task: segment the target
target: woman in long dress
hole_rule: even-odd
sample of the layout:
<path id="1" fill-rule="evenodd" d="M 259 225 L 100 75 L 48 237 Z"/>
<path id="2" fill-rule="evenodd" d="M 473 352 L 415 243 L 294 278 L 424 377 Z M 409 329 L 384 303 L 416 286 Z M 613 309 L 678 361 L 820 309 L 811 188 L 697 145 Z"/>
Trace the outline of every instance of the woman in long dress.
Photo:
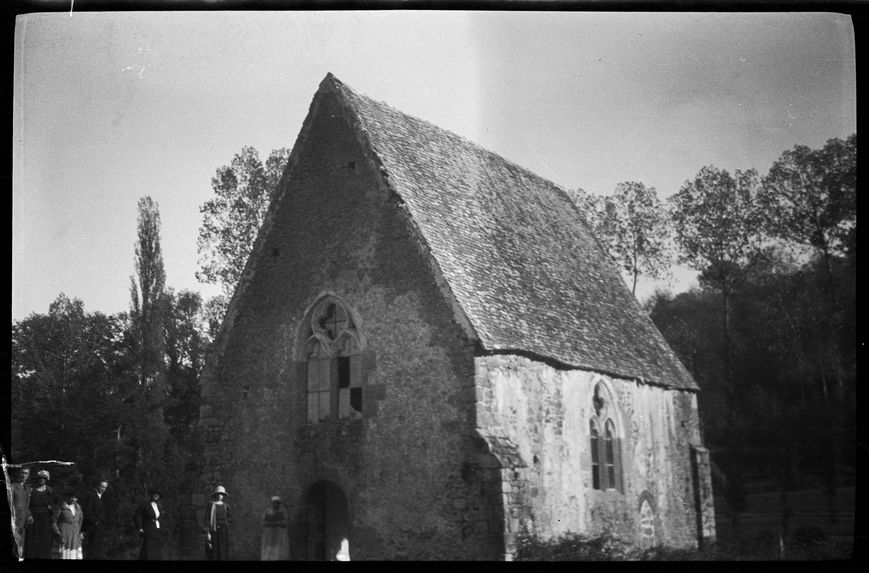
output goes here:
<path id="1" fill-rule="evenodd" d="M 134 512 L 133 519 L 142 542 L 139 556 L 139 560 L 163 560 L 164 537 L 166 536 L 165 511 L 160 501 L 162 496 L 160 490 L 152 489 L 149 494 L 149 499 L 142 503 Z"/>
<path id="2" fill-rule="evenodd" d="M 55 535 L 59 536 L 60 554 L 62 559 L 82 559 L 82 541 L 81 528 L 83 520 L 83 514 L 81 506 L 77 502 L 76 493 L 70 492 L 56 510 L 54 515 L 53 528 Z"/>
<path id="3" fill-rule="evenodd" d="M 54 492 L 48 484 L 50 478 L 49 471 L 42 470 L 37 473 L 36 484 L 32 489 L 30 494 L 29 517 L 26 533 L 25 552 L 25 559 L 52 559 L 53 532 L 53 519 L 56 503 Z"/>
<path id="4" fill-rule="evenodd" d="M 228 526 L 230 517 L 229 506 L 224 500 L 228 495 L 223 485 L 218 485 L 212 495 L 212 500 L 207 504 L 205 514 L 206 524 L 204 528 L 206 535 L 207 556 L 209 560 L 228 560 Z"/>
<path id="5" fill-rule="evenodd" d="M 289 560 L 288 525 L 288 516 L 282 505 L 281 498 L 274 495 L 271 499 L 271 504 L 265 511 L 261 520 L 262 530 L 261 560 L 265 561 L 274 560 Z"/>

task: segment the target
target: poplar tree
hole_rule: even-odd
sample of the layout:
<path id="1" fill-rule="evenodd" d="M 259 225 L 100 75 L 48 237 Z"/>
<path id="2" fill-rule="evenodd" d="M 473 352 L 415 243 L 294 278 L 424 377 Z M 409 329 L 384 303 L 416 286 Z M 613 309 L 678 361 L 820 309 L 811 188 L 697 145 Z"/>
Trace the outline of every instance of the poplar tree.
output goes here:
<path id="1" fill-rule="evenodd" d="M 160 239 L 160 217 L 157 203 L 149 197 L 142 197 L 138 203 L 137 237 L 134 260 L 135 274 L 130 277 L 131 310 L 130 314 L 131 326 L 138 364 L 140 385 L 144 388 L 152 386 L 161 375 L 164 349 L 163 322 L 165 276 Z"/>

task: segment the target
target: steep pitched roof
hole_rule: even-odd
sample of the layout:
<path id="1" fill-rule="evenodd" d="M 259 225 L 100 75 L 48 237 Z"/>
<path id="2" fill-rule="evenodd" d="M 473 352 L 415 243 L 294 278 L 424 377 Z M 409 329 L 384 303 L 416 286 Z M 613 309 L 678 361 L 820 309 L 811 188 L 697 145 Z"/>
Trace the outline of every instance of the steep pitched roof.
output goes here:
<path id="1" fill-rule="evenodd" d="M 381 163 L 390 187 L 401 197 L 463 313 L 486 351 L 524 351 L 568 365 L 675 388 L 698 389 L 694 381 L 634 298 L 566 192 L 554 184 L 457 135 L 358 93 L 328 74 L 317 93 L 335 92 L 350 111 L 361 135 Z"/>
<path id="2" fill-rule="evenodd" d="M 673 388 L 698 390 L 696 383 L 634 299 L 576 207 L 562 188 L 452 133 L 359 94 L 329 74 L 323 80 L 291 154 L 283 180 L 287 180 L 298 159 L 322 95 L 337 94 L 360 138 L 380 165 L 386 183 L 405 203 L 413 223 L 431 253 L 432 263 L 446 283 L 460 324 L 468 323 L 484 351 L 529 354 L 573 367 Z M 223 355 L 238 314 L 239 302 L 250 285 L 281 202 L 279 198 L 272 202 L 224 317 L 215 347 L 205 363 L 201 379 L 209 379 Z"/>

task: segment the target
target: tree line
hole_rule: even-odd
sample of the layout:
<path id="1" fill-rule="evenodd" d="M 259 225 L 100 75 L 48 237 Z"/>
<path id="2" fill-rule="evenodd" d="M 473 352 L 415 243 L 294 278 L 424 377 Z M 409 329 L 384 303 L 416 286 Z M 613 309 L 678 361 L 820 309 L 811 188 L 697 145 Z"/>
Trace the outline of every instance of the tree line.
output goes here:
<path id="1" fill-rule="evenodd" d="M 638 182 L 622 182 L 609 197 L 573 191 L 573 199 L 634 292 L 640 276 L 659 277 L 679 262 L 699 271 L 699 288 L 676 295 L 659 290 L 644 307 L 701 387 L 701 419 L 729 502 L 738 509 L 748 476 L 771 476 L 783 492 L 816 478 L 832 489 L 838 478 L 853 470 L 855 410 L 856 135 L 843 140 L 833 139 L 820 149 L 797 146 L 783 153 L 763 178 L 754 170 L 734 172 L 705 166 L 665 202 L 654 189 Z M 196 521 L 181 497 L 197 477 L 195 428 L 199 413 L 199 375 L 289 157 L 289 149 L 273 150 L 264 163 L 255 148 L 245 147 L 211 179 L 214 196 L 200 207 L 198 280 L 220 286 L 221 294 L 205 301 L 199 293 L 169 288 L 164 270 L 158 204 L 149 197 L 139 200 L 129 311 L 112 314 L 85 311 L 82 301 L 60 293 L 46 314 L 34 313 L 12 324 L 12 462 L 55 458 L 76 462 L 51 473 L 56 486 L 82 488 L 102 479 L 110 480 L 110 530 L 106 539 L 109 558 L 133 558 L 139 545 L 129 517 L 152 485 L 162 487 L 172 529 L 169 558 L 197 540 L 184 539 L 184 523 Z"/>
<path id="2" fill-rule="evenodd" d="M 611 196 L 598 197 L 579 191 L 574 195 L 604 247 L 635 290 L 638 276 L 659 277 L 678 262 L 698 271 L 698 287 L 677 295 L 658 290 L 644 305 L 647 312 L 700 385 L 701 418 L 717 470 L 718 493 L 724 493 L 737 529 L 739 514 L 744 508 L 748 486 L 782 492 L 782 529 L 787 531 L 789 508 L 785 491 L 822 486 L 827 492 L 832 516 L 837 483 L 854 483 L 856 439 L 856 134 L 844 139 L 831 139 L 819 150 L 800 145 L 784 152 L 762 178 L 754 169 L 732 173 L 712 166 L 704 167 L 665 202 L 658 198 L 655 189 L 636 182 L 620 183 Z"/>

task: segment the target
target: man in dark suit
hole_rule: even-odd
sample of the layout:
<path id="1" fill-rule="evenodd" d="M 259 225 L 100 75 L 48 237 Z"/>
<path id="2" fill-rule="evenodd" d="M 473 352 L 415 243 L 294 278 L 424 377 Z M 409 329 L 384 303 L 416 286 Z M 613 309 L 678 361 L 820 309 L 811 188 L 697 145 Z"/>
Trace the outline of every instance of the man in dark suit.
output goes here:
<path id="1" fill-rule="evenodd" d="M 85 497 L 82 504 L 83 520 L 83 530 L 85 534 L 84 545 L 84 559 L 103 559 L 102 538 L 104 524 L 106 515 L 103 498 L 108 485 L 107 481 L 103 480 L 98 483 L 95 489 L 90 491 Z"/>

